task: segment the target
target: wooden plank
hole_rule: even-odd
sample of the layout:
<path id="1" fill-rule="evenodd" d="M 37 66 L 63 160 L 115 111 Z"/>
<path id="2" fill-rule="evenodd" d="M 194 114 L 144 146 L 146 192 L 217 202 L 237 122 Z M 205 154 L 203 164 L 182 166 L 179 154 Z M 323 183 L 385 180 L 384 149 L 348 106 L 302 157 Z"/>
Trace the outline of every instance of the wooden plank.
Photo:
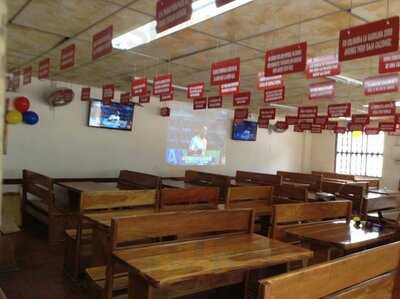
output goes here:
<path id="1" fill-rule="evenodd" d="M 158 189 L 160 185 L 161 178 L 157 176 L 144 173 L 137 172 L 125 170 L 121 170 L 119 175 L 118 184 L 118 188 L 123 189 Z"/>
<path id="2" fill-rule="evenodd" d="M 164 189 L 160 190 L 160 197 L 159 202 L 160 210 L 192 209 L 216 209 L 218 205 L 219 195 L 219 189 L 215 187 L 195 187 L 193 188 L 179 189 L 175 188 L 171 189 Z"/>
<path id="3" fill-rule="evenodd" d="M 271 186 L 277 186 L 282 184 L 282 177 L 278 175 L 274 175 L 262 173 L 253 172 L 245 171 L 236 171 L 236 176 L 235 178 L 237 182 L 242 183 L 248 183 L 264 185 Z"/>

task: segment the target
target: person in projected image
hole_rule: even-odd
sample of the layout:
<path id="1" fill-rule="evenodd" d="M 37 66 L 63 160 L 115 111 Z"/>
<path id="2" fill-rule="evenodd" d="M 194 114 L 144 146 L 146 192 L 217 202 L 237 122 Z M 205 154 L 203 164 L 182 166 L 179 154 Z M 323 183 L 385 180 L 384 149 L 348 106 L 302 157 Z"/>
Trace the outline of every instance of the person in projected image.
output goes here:
<path id="1" fill-rule="evenodd" d="M 188 154 L 191 155 L 199 155 L 204 156 L 206 155 L 207 147 L 207 134 L 208 128 L 205 126 L 203 126 L 202 129 L 198 130 L 198 131 L 195 136 L 192 137 L 189 146 Z"/>

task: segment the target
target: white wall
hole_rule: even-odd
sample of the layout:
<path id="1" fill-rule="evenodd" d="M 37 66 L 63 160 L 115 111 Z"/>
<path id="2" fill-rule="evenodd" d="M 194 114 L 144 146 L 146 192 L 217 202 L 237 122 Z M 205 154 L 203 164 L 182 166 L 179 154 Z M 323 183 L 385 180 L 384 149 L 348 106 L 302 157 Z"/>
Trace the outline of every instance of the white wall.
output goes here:
<path id="1" fill-rule="evenodd" d="M 130 132 L 91 128 L 87 127 L 88 103 L 80 102 L 80 86 L 66 83 L 33 80 L 33 84 L 21 88 L 18 93 L 8 93 L 7 96 L 12 100 L 18 95 L 28 96 L 31 102 L 31 109 L 39 114 L 40 122 L 34 126 L 22 125 L 9 125 L 8 152 L 4 160 L 4 172 L 6 178 L 20 177 L 22 168 L 27 168 L 56 177 L 85 177 L 94 176 L 99 177 L 116 176 L 121 168 L 152 173 L 164 176 L 183 175 L 185 168 L 168 166 L 164 160 L 168 125 L 168 118 L 159 117 L 159 100 L 152 99 L 153 104 L 148 105 L 143 108 L 136 107 L 134 118 L 134 130 Z M 260 129 L 256 142 L 241 142 L 230 140 L 230 128 L 226 136 L 226 165 L 211 167 L 194 167 L 197 169 L 233 175 L 236 169 L 259 171 L 273 173 L 279 170 L 301 171 L 302 167 L 303 147 L 303 135 L 290 132 L 280 134 L 276 133 L 268 134 L 268 130 Z M 50 108 L 45 102 L 45 93 L 49 91 L 51 87 L 62 87 L 72 88 L 75 92 L 75 99 L 70 105 L 57 108 Z M 92 96 L 100 98 L 101 90 L 92 88 Z M 231 126 L 229 121 L 227 128 Z"/>

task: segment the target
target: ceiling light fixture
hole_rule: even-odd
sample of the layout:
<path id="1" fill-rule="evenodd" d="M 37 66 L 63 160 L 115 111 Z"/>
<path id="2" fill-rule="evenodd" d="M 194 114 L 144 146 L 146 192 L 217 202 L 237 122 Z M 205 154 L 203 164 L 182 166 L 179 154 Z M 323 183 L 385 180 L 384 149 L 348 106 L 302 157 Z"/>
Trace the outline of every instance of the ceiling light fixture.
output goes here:
<path id="1" fill-rule="evenodd" d="M 396 107 L 400 107 L 400 100 L 396 100 L 398 101 L 395 101 L 395 105 Z M 366 104 L 362 105 L 362 107 L 367 108 L 369 107 L 369 104 Z"/>
<path id="2" fill-rule="evenodd" d="M 191 19 L 174 27 L 160 33 L 156 33 L 156 20 L 152 21 L 144 25 L 117 37 L 112 40 L 113 49 L 128 50 L 150 42 L 202 22 L 219 15 L 254 1 L 255 0 L 236 0 L 220 7 L 216 7 L 215 0 L 198 0 L 192 3 L 192 10 L 193 10 Z"/>
<path id="3" fill-rule="evenodd" d="M 352 78 L 344 75 L 337 75 L 333 76 L 329 76 L 326 78 L 328 78 L 337 82 L 338 82 L 349 85 L 358 86 L 363 86 L 363 82 L 359 80 L 355 79 Z"/>
<path id="4" fill-rule="evenodd" d="M 299 107 L 289 105 L 277 104 L 271 104 L 271 106 L 278 108 L 284 109 L 287 110 L 297 110 L 298 108 Z"/>

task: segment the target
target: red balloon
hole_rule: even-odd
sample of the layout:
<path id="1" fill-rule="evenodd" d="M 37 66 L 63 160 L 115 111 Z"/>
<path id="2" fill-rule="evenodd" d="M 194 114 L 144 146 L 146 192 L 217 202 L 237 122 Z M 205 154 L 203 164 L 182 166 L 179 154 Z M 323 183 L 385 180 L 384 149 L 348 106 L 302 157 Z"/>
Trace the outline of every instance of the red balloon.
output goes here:
<path id="1" fill-rule="evenodd" d="M 14 99 L 14 106 L 16 110 L 22 113 L 23 113 L 29 110 L 30 106 L 30 102 L 28 98 L 26 97 L 21 96 Z"/>

